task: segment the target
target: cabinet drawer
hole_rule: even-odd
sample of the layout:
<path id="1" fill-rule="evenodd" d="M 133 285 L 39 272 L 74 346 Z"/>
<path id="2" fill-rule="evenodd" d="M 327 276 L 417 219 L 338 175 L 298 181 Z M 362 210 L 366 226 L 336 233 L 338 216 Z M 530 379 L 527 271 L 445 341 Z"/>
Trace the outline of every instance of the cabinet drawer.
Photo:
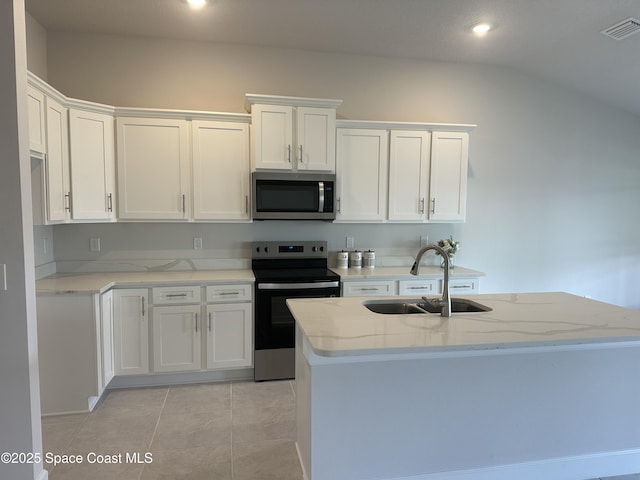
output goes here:
<path id="1" fill-rule="evenodd" d="M 208 303 L 252 301 L 253 284 L 236 284 L 234 285 L 219 285 L 207 286 L 206 298 Z"/>
<path id="2" fill-rule="evenodd" d="M 342 292 L 343 296 L 347 297 L 352 296 L 383 296 L 396 295 L 396 287 L 395 289 L 396 282 L 392 280 L 386 281 L 378 281 L 356 282 L 343 282 Z"/>
<path id="3" fill-rule="evenodd" d="M 172 287 L 157 287 L 152 289 L 152 300 L 154 305 L 175 304 L 200 303 L 201 295 L 201 288 L 198 286 L 176 286 Z"/>
<path id="4" fill-rule="evenodd" d="M 454 279 L 450 279 L 449 283 L 449 287 L 450 295 L 452 296 L 463 293 L 479 293 L 479 280 L 476 278 L 458 278 Z"/>
<path id="5" fill-rule="evenodd" d="M 408 280 L 399 282 L 399 295 L 435 295 L 439 294 L 439 281 L 435 279 L 425 280 Z"/>

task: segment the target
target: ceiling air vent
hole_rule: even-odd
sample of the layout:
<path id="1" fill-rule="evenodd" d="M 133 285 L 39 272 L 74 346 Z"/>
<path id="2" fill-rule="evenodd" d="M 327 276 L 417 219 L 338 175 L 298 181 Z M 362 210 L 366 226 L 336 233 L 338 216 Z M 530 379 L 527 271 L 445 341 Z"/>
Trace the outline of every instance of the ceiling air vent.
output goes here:
<path id="1" fill-rule="evenodd" d="M 600 32 L 605 35 L 610 37 L 616 40 L 621 40 L 626 38 L 636 33 L 640 32 L 640 20 L 632 18 L 628 18 Z"/>

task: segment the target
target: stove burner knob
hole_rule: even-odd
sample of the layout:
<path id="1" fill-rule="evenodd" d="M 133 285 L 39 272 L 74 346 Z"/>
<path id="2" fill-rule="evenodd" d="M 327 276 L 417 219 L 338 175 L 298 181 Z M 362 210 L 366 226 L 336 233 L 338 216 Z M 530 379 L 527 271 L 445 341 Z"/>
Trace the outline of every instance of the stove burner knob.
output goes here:
<path id="1" fill-rule="evenodd" d="M 269 248 L 265 246 L 264 248 L 264 252 L 267 253 L 268 253 L 269 249 Z"/>
<path id="2" fill-rule="evenodd" d="M 325 247 L 321 246 L 319 247 L 321 252 L 324 252 L 324 248 Z"/>
<path id="3" fill-rule="evenodd" d="M 315 246 L 312 247 L 312 252 L 316 252 L 317 251 L 317 247 Z"/>
<path id="4" fill-rule="evenodd" d="M 256 250 L 257 253 L 261 252 L 260 251 L 260 247 L 257 247 Z"/>

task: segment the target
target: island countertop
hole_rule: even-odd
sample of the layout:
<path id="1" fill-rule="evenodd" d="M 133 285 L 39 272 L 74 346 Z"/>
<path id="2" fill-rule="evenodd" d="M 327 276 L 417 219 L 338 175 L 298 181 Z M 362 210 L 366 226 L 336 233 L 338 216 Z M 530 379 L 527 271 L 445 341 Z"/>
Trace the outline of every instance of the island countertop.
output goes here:
<path id="1" fill-rule="evenodd" d="M 448 318 L 435 314 L 380 314 L 369 311 L 362 303 L 366 298 L 351 297 L 286 300 L 288 305 L 314 353 L 323 357 L 408 353 L 476 351 L 543 346 L 563 346 L 619 342 L 640 342 L 640 312 L 565 293 L 554 292 L 548 293 L 487 294 L 463 296 L 492 308 L 491 312 L 473 313 L 458 313 Z M 392 301 L 411 297 L 388 297 Z"/>

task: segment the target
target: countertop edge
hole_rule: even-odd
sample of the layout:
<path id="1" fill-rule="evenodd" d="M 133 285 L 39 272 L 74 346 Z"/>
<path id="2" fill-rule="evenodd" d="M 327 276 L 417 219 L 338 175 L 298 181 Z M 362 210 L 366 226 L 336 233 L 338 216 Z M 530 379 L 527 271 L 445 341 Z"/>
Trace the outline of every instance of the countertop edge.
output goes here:
<path id="1" fill-rule="evenodd" d="M 205 285 L 255 283 L 255 279 L 252 270 L 205 270 L 195 272 L 191 271 L 179 272 L 109 272 L 71 273 L 61 273 L 36 280 L 36 295 L 102 294 L 112 289 L 125 288 L 150 288 L 174 285 L 178 286 L 185 285 Z M 85 281 L 91 282 L 90 286 L 83 288 L 72 283 Z M 153 278 L 147 280 L 143 278 L 127 279 L 126 276 L 141 276 L 148 275 Z M 197 274 L 197 278 L 170 278 L 176 276 Z M 165 273 L 167 278 L 157 278 Z M 204 278 L 210 274 L 212 278 Z M 229 274 L 229 278 L 224 277 Z"/>

